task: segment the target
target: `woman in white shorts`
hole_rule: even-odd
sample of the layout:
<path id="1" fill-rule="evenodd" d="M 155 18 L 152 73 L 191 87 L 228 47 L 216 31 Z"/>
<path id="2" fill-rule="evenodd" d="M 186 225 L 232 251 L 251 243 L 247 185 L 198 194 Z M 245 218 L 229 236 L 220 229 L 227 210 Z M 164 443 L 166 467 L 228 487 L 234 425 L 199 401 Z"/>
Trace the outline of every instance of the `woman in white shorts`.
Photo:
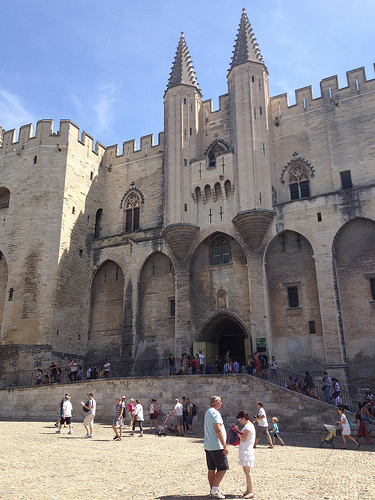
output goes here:
<path id="1" fill-rule="evenodd" d="M 244 411 L 240 411 L 236 417 L 241 425 L 243 426 L 242 431 L 239 435 L 240 440 L 239 449 L 239 464 L 242 465 L 246 478 L 247 488 L 242 497 L 248 499 L 254 497 L 252 478 L 250 473 L 250 469 L 253 465 L 254 461 L 254 447 L 256 432 L 253 424 L 251 423 L 249 414 Z M 239 429 L 237 425 L 235 429 Z"/>

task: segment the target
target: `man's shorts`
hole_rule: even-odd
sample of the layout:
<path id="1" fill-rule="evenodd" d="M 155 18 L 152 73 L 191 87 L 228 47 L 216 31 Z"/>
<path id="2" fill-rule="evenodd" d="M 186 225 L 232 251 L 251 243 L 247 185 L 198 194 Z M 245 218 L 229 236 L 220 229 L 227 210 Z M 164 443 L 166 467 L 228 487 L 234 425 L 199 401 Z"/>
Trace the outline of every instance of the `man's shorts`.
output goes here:
<path id="1" fill-rule="evenodd" d="M 70 425 L 71 423 L 72 417 L 67 417 L 64 419 L 65 418 L 61 418 L 60 423 L 61 425 L 65 424 Z"/>
<path id="2" fill-rule="evenodd" d="M 218 450 L 205 450 L 206 454 L 206 461 L 208 470 L 217 470 L 218 472 L 226 470 L 229 470 L 229 466 L 227 456 L 224 452 L 224 449 L 220 449 Z"/>
<path id="3" fill-rule="evenodd" d="M 90 415 L 88 414 L 84 417 L 83 424 L 83 425 L 87 425 L 91 424 L 94 419 L 94 415 Z"/>
<path id="4" fill-rule="evenodd" d="M 187 419 L 187 423 L 188 425 L 192 425 L 193 420 L 193 416 L 191 413 L 190 415 Z"/>
<path id="5" fill-rule="evenodd" d="M 257 432 L 256 439 L 260 439 L 263 434 L 265 434 L 267 438 L 267 439 L 271 439 L 270 434 L 268 430 L 268 427 L 262 427 L 258 426 Z"/>
<path id="6" fill-rule="evenodd" d="M 183 417 L 182 415 L 180 416 L 176 416 L 177 427 L 178 426 L 182 426 L 183 424 Z"/>

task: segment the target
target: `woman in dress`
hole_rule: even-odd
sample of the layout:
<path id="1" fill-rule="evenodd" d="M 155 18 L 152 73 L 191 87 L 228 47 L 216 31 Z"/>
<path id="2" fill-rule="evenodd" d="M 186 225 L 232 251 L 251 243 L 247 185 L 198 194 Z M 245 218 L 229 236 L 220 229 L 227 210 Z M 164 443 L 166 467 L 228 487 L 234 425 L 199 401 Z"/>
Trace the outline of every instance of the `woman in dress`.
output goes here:
<path id="1" fill-rule="evenodd" d="M 350 426 L 348 421 L 344 413 L 344 409 L 342 407 L 338 407 L 338 412 L 340 417 L 340 421 L 337 421 L 337 423 L 341 423 L 342 427 L 342 438 L 344 446 L 344 449 L 346 449 L 346 438 L 347 438 L 354 442 L 357 446 L 358 449 L 360 445 L 360 443 L 355 440 L 350 434 L 351 434 Z"/>
<path id="2" fill-rule="evenodd" d="M 254 445 L 256 433 L 254 426 L 251 422 L 249 414 L 244 411 L 240 411 L 236 417 L 241 425 L 243 426 L 242 431 L 239 435 L 240 440 L 239 449 L 239 464 L 242 465 L 246 478 L 246 482 L 247 486 L 246 490 L 243 494 L 243 498 L 249 499 L 250 498 L 254 498 L 252 479 L 250 469 L 253 465 L 254 461 Z M 238 430 L 238 426 L 234 427 Z"/>

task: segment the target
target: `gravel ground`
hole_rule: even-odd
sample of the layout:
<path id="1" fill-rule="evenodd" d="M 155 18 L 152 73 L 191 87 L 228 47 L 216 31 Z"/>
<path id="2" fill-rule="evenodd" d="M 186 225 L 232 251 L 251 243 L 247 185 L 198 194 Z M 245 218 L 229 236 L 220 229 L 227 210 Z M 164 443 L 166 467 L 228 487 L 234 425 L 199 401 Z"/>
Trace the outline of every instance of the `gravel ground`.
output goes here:
<path id="1" fill-rule="evenodd" d="M 159 437 L 146 431 L 143 438 L 138 438 L 139 432 L 132 438 L 127 428 L 121 442 L 112 441 L 114 435 L 110 425 L 94 424 L 94 439 L 84 439 L 85 432 L 81 422 L 74 422 L 73 435 L 68 435 L 66 428 L 57 436 L 53 423 L 39 422 L 2 422 L 0 424 L 1 445 L 0 450 L 0 499 L 115 499 L 120 498 L 136 500 L 175 500 L 209 499 L 207 476 L 201 429 L 194 436 L 184 437 L 173 436 Z M 353 443 L 348 442 L 348 450 L 342 450 L 342 440 L 338 437 L 336 449 L 319 447 L 320 437 L 326 433 L 320 434 L 281 433 L 287 446 L 268 449 L 263 437 L 256 450 L 254 467 L 252 472 L 256 500 L 344 500 L 348 499 L 375 500 L 375 445 L 365 446 L 363 441 L 358 452 Z M 221 484 L 221 489 L 228 499 L 241 498 L 245 487 L 245 477 L 238 463 L 237 448 L 231 447 L 229 458 L 230 468 Z"/>

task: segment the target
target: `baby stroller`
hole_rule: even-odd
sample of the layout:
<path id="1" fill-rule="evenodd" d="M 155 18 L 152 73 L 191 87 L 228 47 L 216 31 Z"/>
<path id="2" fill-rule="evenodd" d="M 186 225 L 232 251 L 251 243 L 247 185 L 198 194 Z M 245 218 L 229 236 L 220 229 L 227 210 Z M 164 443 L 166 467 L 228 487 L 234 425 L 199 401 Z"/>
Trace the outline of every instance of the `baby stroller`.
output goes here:
<path id="1" fill-rule="evenodd" d="M 329 444 L 334 448 L 335 448 L 335 444 L 336 436 L 341 436 L 342 430 L 342 425 L 340 424 L 333 425 L 327 424 L 323 424 L 325 428 L 326 428 L 328 432 L 327 436 L 322 438 L 320 445 L 322 447 L 324 443 L 328 443 Z"/>

